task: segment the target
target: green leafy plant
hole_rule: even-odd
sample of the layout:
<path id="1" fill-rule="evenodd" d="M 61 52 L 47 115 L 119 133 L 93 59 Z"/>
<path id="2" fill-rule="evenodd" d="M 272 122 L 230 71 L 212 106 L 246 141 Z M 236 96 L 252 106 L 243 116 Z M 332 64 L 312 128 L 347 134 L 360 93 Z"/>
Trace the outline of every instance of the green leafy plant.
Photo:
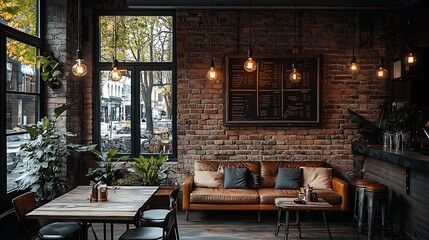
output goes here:
<path id="1" fill-rule="evenodd" d="M 381 127 L 382 120 L 381 120 L 377 123 L 372 123 L 368 120 L 358 113 L 349 109 L 348 110 L 348 111 L 351 115 L 351 121 L 354 123 L 358 123 L 359 125 L 358 133 L 359 133 L 367 140 L 368 144 L 377 144 L 381 138 L 381 134 L 383 131 Z M 383 119 L 383 112 L 382 115 L 381 119 Z"/>
<path id="2" fill-rule="evenodd" d="M 383 122 L 383 125 L 386 130 L 392 132 L 398 132 L 402 131 L 409 132 L 413 135 L 415 134 L 417 130 L 421 129 L 424 125 L 424 119 L 421 112 L 417 110 L 414 106 L 404 106 L 397 109 L 390 110 L 387 115 Z"/>
<path id="3" fill-rule="evenodd" d="M 37 202 L 44 202 L 52 199 L 67 186 L 64 178 L 60 174 L 61 170 L 64 166 L 68 156 L 70 156 L 72 151 L 81 152 L 89 151 L 94 149 L 95 145 L 86 145 L 67 143 L 67 138 L 76 136 L 76 134 L 58 130 L 56 126 L 58 119 L 63 112 L 70 108 L 73 103 L 62 105 L 54 109 L 54 118 L 50 119 L 47 117 L 42 118 L 37 124 L 21 125 L 19 127 L 26 130 L 30 136 L 30 140 L 22 144 L 20 148 L 23 161 L 23 170 L 15 181 L 17 183 L 20 190 L 30 189 L 35 195 Z"/>
<path id="4" fill-rule="evenodd" d="M 158 185 L 167 178 L 169 173 L 174 172 L 171 166 L 165 164 L 168 159 L 168 155 L 166 155 L 161 151 L 156 159 L 154 156 L 148 157 L 140 156 L 137 158 L 133 158 L 134 162 L 130 164 L 135 171 L 139 179 L 142 181 L 143 185 L 147 185 L 151 186 Z"/>
<path id="5" fill-rule="evenodd" d="M 124 175 L 123 171 L 127 169 L 118 166 L 120 160 L 128 158 L 130 156 L 122 156 L 116 159 L 115 157 L 119 151 L 119 149 L 112 149 L 105 151 L 107 152 L 102 152 L 96 149 L 93 149 L 92 152 L 96 155 L 99 160 L 97 161 L 98 167 L 94 169 L 89 167 L 87 176 L 93 181 L 98 182 L 102 181 L 104 183 L 111 186 L 117 184 L 117 180 L 123 177 Z"/>
<path id="6" fill-rule="evenodd" d="M 60 63 L 50 55 L 46 56 L 42 56 L 40 55 L 36 57 L 36 65 L 37 69 L 40 69 L 42 80 L 44 81 L 53 89 L 61 87 L 61 84 L 60 79 L 64 77 L 67 77 L 68 73 L 68 72 L 63 73 L 65 72 L 62 71 Z"/>

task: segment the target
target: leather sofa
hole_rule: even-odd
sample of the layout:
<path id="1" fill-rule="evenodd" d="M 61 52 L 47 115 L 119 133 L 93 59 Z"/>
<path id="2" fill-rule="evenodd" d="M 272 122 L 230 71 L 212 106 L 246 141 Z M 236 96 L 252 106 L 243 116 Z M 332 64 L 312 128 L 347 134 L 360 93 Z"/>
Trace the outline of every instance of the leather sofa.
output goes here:
<path id="1" fill-rule="evenodd" d="M 327 167 L 326 163 L 321 161 L 221 161 L 195 160 L 194 165 L 194 171 L 217 171 L 222 168 L 229 167 L 234 167 L 247 168 L 252 173 L 257 173 L 260 177 L 260 189 L 233 189 L 215 188 L 195 187 L 194 180 L 194 176 L 190 175 L 185 178 L 183 185 L 183 196 L 182 207 L 186 212 L 186 220 L 189 220 L 189 215 L 191 210 L 258 210 L 258 220 L 260 220 L 260 210 L 278 210 L 274 203 L 276 197 L 297 197 L 300 190 L 290 189 L 275 189 L 276 180 L 278 168 L 298 168 L 302 166 L 311 167 Z M 333 205 L 332 211 L 348 211 L 348 183 L 336 177 L 332 177 L 331 189 L 325 190 L 314 190 L 318 196 Z"/>

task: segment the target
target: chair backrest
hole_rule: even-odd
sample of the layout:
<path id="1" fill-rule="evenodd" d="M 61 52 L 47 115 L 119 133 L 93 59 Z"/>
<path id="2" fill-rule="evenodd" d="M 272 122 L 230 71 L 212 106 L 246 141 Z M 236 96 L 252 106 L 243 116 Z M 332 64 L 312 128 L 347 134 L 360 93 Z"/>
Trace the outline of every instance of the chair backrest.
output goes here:
<path id="1" fill-rule="evenodd" d="M 15 212 L 19 221 L 22 225 L 24 229 L 28 239 L 30 239 L 31 234 L 25 220 L 25 215 L 33 210 L 37 207 L 35 199 L 34 194 L 33 192 L 28 192 L 14 198 L 12 201 Z"/>
<path id="2" fill-rule="evenodd" d="M 169 196 L 170 206 L 169 204 L 169 209 L 172 209 L 174 204 L 177 202 L 178 195 L 180 188 L 180 184 L 179 184 L 176 182 L 174 187 L 170 193 Z"/>
<path id="3" fill-rule="evenodd" d="M 174 206 L 169 212 L 166 216 L 164 220 L 163 233 L 163 240 L 169 240 L 176 239 L 175 235 L 176 233 L 174 229 L 177 220 L 176 215 L 176 205 L 177 207 L 176 203 Z"/>

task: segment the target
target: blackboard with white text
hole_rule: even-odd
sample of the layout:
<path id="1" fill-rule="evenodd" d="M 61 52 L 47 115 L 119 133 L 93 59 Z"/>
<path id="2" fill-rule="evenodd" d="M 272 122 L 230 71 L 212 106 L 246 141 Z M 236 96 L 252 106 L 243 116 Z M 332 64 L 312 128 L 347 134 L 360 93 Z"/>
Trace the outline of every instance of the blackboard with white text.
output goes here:
<path id="1" fill-rule="evenodd" d="M 302 75 L 302 80 L 298 83 L 292 83 L 289 79 L 289 75 L 292 70 L 293 56 L 261 56 L 253 59 L 257 62 L 257 69 L 250 73 L 245 71 L 243 65 L 246 60 L 246 56 L 227 56 L 226 61 L 225 97 L 224 125 L 283 125 L 287 126 L 292 125 L 311 125 L 320 123 L 320 92 L 321 60 L 321 56 L 313 56 L 297 57 L 296 61 L 299 71 Z"/>

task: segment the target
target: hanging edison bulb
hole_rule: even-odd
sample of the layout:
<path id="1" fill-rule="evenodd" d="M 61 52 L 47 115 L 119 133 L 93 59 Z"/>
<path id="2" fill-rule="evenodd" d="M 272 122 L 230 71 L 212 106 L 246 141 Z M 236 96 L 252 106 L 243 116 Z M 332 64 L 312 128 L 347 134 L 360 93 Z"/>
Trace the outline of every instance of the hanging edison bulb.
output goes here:
<path id="1" fill-rule="evenodd" d="M 257 66 L 256 62 L 252 59 L 253 51 L 251 47 L 249 47 L 248 52 L 248 58 L 246 62 L 244 64 L 244 69 L 248 72 L 252 72 L 256 70 Z"/>
<path id="2" fill-rule="evenodd" d="M 112 69 L 109 74 L 109 78 L 113 81 L 120 81 L 122 78 L 122 74 L 118 68 L 117 65 L 118 67 L 118 61 L 119 60 L 115 59 L 113 61 Z"/>
<path id="3" fill-rule="evenodd" d="M 290 82 L 295 84 L 298 83 L 302 80 L 302 75 L 298 70 L 295 63 L 293 63 L 292 66 L 292 71 L 289 75 L 289 80 L 292 81 Z"/>
<path id="4" fill-rule="evenodd" d="M 216 80 L 218 75 L 215 69 L 215 67 L 213 59 L 210 62 L 210 68 L 208 72 L 207 73 L 206 78 L 209 80 L 214 81 Z"/>
<path id="5" fill-rule="evenodd" d="M 417 59 L 414 54 L 410 51 L 408 51 L 410 52 L 406 54 L 404 61 L 405 64 L 411 66 L 415 64 L 417 60 Z"/>
<path id="6" fill-rule="evenodd" d="M 356 58 L 353 54 L 352 58 L 349 68 L 349 72 L 353 74 L 355 74 L 359 72 L 360 68 L 356 60 Z"/>
<path id="7" fill-rule="evenodd" d="M 383 80 L 387 78 L 388 76 L 388 72 L 386 68 L 384 67 L 384 63 L 383 59 L 380 59 L 380 63 L 379 66 L 376 71 L 376 78 L 380 80 Z"/>
<path id="8" fill-rule="evenodd" d="M 76 52 L 76 64 L 72 67 L 72 71 L 75 76 L 79 76 L 80 77 L 86 75 L 87 71 L 87 66 L 83 63 L 84 61 L 82 58 L 82 52 L 79 48 Z"/>

